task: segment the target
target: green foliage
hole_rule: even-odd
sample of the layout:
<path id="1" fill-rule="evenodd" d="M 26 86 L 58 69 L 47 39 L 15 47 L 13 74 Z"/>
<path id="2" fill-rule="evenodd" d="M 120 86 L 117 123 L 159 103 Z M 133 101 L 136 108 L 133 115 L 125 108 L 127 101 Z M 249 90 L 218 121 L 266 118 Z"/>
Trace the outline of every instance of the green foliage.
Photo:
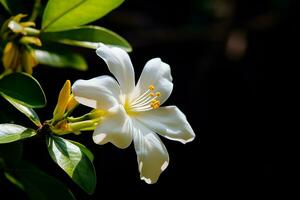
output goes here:
<path id="1" fill-rule="evenodd" d="M 34 53 L 36 58 L 39 63 L 59 68 L 66 68 L 64 67 L 72 68 L 78 70 L 84 71 L 88 68 L 87 64 L 85 60 L 80 54 L 72 52 L 72 51 L 64 49 L 64 50 L 57 49 L 56 52 L 39 49 L 34 49 Z"/>
<path id="2" fill-rule="evenodd" d="M 10 14 L 14 15 L 19 13 L 22 12 L 24 13 L 28 11 L 28 9 L 25 5 L 25 1 L 23 0 L 0 0 L 0 2 L 3 6 Z"/>
<path id="3" fill-rule="evenodd" d="M 95 49 L 102 43 L 119 47 L 129 52 L 133 50 L 128 41 L 116 33 L 105 28 L 86 24 L 99 19 L 122 4 L 125 0 L 50 0 L 46 1 L 36 0 L 29 1 L 19 0 L 0 0 L 0 4 L 7 12 L 0 13 L 0 56 L 1 60 L 0 89 L 0 94 L 5 100 L 0 99 L 4 104 L 6 99 L 13 107 L 4 108 L 0 108 L 0 160 L 1 178 L 6 179 L 22 191 L 27 193 L 29 198 L 35 200 L 62 199 L 71 200 L 76 199 L 67 187 L 53 177 L 48 175 L 23 159 L 23 139 L 39 135 L 38 139 L 46 137 L 48 151 L 51 157 L 71 178 L 78 185 L 90 195 L 94 192 L 96 185 L 96 174 L 93 164 L 94 154 L 82 144 L 74 141 L 64 139 L 53 134 L 62 135 L 72 133 L 80 134 L 80 131 L 94 130 L 100 119 L 96 118 L 85 122 L 83 117 L 78 117 L 79 121 L 73 122 L 68 120 L 75 117 L 70 116 L 73 110 L 78 104 L 70 92 L 66 96 L 66 112 L 62 114 L 59 119 L 49 119 L 41 122 L 34 108 L 40 108 L 45 106 L 47 102 L 44 92 L 40 84 L 31 74 L 38 64 L 42 64 L 58 68 L 69 68 L 84 71 L 88 69 L 87 62 L 81 54 L 75 52 L 70 46 L 74 46 Z M 9 111 L 14 107 L 22 113 L 36 125 L 35 129 L 27 128 L 21 125 L 13 124 L 13 121 L 17 121 L 16 116 Z M 81 130 L 71 129 L 80 125 L 86 126 Z M 50 104 L 51 108 L 56 107 Z"/>
<path id="4" fill-rule="evenodd" d="M 7 75 L 0 79 L 0 94 L 3 94 L 15 100 L 19 103 L 26 106 L 33 108 L 37 108 L 42 107 L 46 105 L 46 98 L 44 93 L 40 85 L 36 79 L 29 75 L 24 73 L 14 73 Z"/>
<path id="5" fill-rule="evenodd" d="M 132 48 L 130 44 L 122 37 L 116 33 L 112 31 L 102 27 L 96 26 L 83 26 L 81 27 L 73 28 L 69 30 L 56 32 L 46 32 L 41 34 L 41 38 L 45 40 L 48 40 L 60 42 L 65 44 L 84 47 L 96 49 L 97 48 L 99 43 L 103 43 L 120 47 L 127 51 L 132 51 Z"/>
<path id="6" fill-rule="evenodd" d="M 0 0 L 0 2 L 8 12 L 11 12 L 8 6 L 8 1 L 6 0 Z"/>
<path id="7" fill-rule="evenodd" d="M 91 162 L 93 162 L 94 158 L 94 156 L 92 152 L 86 147 L 82 144 L 78 142 L 70 140 L 67 140 L 72 143 L 78 147 L 79 147 L 82 152 L 88 157 Z"/>
<path id="8" fill-rule="evenodd" d="M 72 179 L 76 183 L 84 190 L 89 194 L 93 194 L 96 184 L 96 173 L 92 162 L 86 154 L 80 149 L 84 146 L 78 147 L 76 144 L 57 136 L 52 135 L 52 136 L 47 137 L 48 150 L 51 157 Z"/>
<path id="9" fill-rule="evenodd" d="M 23 153 L 23 141 L 18 141 L 14 142 L 3 144 L 0 145 L 0 159 L 2 158 L 4 161 L 5 159 L 6 164 L 11 165 L 15 165 L 21 160 Z"/>
<path id="10" fill-rule="evenodd" d="M 27 128 L 19 125 L 6 123 L 4 124 L 0 124 L 0 144 L 4 143 L 8 143 L 16 141 L 30 137 L 36 135 L 36 131 L 32 129 Z"/>
<path id="11" fill-rule="evenodd" d="M 2 96 L 18 110 L 21 112 L 31 120 L 35 125 L 39 127 L 40 125 L 41 127 L 41 123 L 39 118 L 36 112 L 31 108 L 23 105 L 19 103 L 15 100 L 3 94 Z"/>
<path id="12" fill-rule="evenodd" d="M 105 15 L 112 10 L 120 5 L 124 0 L 74 0 L 63 1 L 61 0 L 49 0 L 44 12 L 42 22 L 42 30 L 47 32 L 54 31 L 66 30 L 80 25 L 86 24 L 93 21 L 98 19 Z"/>
<path id="13" fill-rule="evenodd" d="M 53 177 L 50 176 L 40 170 L 28 162 L 24 161 L 20 162 L 16 170 L 17 174 L 27 193 L 31 200 L 49 200 L 58 199 L 69 200 L 73 200 L 75 199 L 73 195 L 70 190 L 59 181 Z"/>

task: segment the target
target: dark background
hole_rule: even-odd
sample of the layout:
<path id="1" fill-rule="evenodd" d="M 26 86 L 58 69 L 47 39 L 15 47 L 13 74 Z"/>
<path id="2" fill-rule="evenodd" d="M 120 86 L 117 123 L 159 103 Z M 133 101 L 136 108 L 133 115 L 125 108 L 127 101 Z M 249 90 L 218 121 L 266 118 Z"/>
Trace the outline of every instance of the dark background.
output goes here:
<path id="1" fill-rule="evenodd" d="M 25 142 L 25 157 L 67 184 L 79 199 L 91 199 L 140 198 L 183 197 L 190 199 L 195 196 L 199 197 L 221 195 L 237 196 L 241 193 L 245 196 L 257 191 L 265 191 L 270 192 L 280 176 L 278 171 L 279 163 L 278 158 L 283 156 L 278 133 L 284 128 L 281 118 L 283 98 L 281 92 L 288 93 L 284 87 L 286 69 L 296 57 L 292 50 L 297 37 L 295 33 L 296 26 L 293 20 L 296 15 L 294 2 L 286 0 L 254 0 L 250 1 L 226 0 L 196 0 L 174 1 L 170 0 L 134 1 L 127 1 L 114 11 L 94 24 L 100 25 L 115 31 L 127 39 L 134 46 L 130 55 L 138 77 L 145 63 L 153 57 L 159 57 L 171 66 L 174 83 L 173 93 L 165 105 L 176 105 L 185 113 L 196 134 L 196 140 L 185 145 L 162 138 L 170 155 L 170 165 L 162 174 L 157 184 L 149 185 L 140 180 L 135 152 L 132 144 L 127 150 L 121 150 L 110 144 L 100 146 L 92 143 L 91 132 L 77 137 L 72 137 L 87 145 L 95 155 L 95 165 L 98 177 L 97 189 L 93 196 L 88 196 L 72 182 L 51 160 L 44 145 L 37 141 L 35 145 Z M 87 79 L 109 73 L 105 64 L 92 50 L 76 49 L 86 56 L 91 69 L 87 72 L 54 69 L 41 65 L 34 71 L 34 75 L 41 83 L 45 91 L 50 105 L 55 105 L 57 95 L 65 80 L 69 79 L 73 82 L 78 79 Z M 42 109 L 38 111 L 41 116 L 49 116 L 42 120 L 50 118 L 53 107 L 46 110 Z"/>

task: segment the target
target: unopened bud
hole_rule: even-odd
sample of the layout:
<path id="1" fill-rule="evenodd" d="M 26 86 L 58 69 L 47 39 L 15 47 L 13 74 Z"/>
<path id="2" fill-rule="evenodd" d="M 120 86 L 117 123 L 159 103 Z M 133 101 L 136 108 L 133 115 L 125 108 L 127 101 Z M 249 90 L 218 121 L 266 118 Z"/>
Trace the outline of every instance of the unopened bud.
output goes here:
<path id="1" fill-rule="evenodd" d="M 58 100 L 57 104 L 53 113 L 53 120 L 56 121 L 62 119 L 64 115 L 69 101 L 71 89 L 71 84 L 69 80 L 67 80 L 64 85 L 59 94 Z"/>

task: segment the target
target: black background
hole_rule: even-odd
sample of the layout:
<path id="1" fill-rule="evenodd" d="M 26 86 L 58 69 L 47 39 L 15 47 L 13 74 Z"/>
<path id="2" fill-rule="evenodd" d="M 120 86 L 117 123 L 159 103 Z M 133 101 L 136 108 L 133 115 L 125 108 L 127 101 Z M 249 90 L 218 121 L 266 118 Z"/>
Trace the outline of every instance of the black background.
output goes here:
<path id="1" fill-rule="evenodd" d="M 296 15 L 292 1 L 268 0 L 241 1 L 227 0 L 196 0 L 174 1 L 169 0 L 135 1 L 127 1 L 114 11 L 95 23 L 115 31 L 127 39 L 134 46 L 130 55 L 138 77 L 145 63 L 153 57 L 159 57 L 171 66 L 174 83 L 173 93 L 165 105 L 176 105 L 185 113 L 196 134 L 196 140 L 185 145 L 162 138 L 170 155 L 170 165 L 155 185 L 149 185 L 140 180 L 138 170 L 135 151 L 132 144 L 127 150 L 121 150 L 110 144 L 100 146 L 92 143 L 91 132 L 78 137 L 68 136 L 76 139 L 89 147 L 95 155 L 95 165 L 98 177 L 97 189 L 93 196 L 87 195 L 73 183 L 67 177 L 51 160 L 43 143 L 36 140 L 34 145 L 25 141 L 25 157 L 67 184 L 79 199 L 151 198 L 160 198 L 164 196 L 175 197 L 183 196 L 187 198 L 221 195 L 239 196 L 241 192 L 246 196 L 256 191 L 270 191 L 278 178 L 278 157 L 283 157 L 278 140 L 278 133 L 283 127 L 280 115 L 284 110 L 281 106 L 283 99 L 281 92 L 287 92 L 284 87 L 285 71 L 295 57 L 292 50 L 296 39 L 294 19 Z M 69 79 L 73 82 L 78 79 L 87 79 L 109 73 L 105 64 L 92 50 L 75 49 L 86 55 L 91 69 L 87 72 L 54 69 L 44 66 L 40 66 L 34 70 L 34 75 L 45 89 L 49 104 L 54 107 L 58 93 L 65 80 Z M 53 108 L 38 110 L 45 119 L 50 118 Z"/>

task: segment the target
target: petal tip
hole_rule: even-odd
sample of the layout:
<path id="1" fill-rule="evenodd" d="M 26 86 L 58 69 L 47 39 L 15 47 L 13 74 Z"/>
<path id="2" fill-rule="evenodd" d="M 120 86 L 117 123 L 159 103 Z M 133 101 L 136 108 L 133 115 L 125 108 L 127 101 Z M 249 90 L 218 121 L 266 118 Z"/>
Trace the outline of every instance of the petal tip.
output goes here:
<path id="1" fill-rule="evenodd" d="M 153 184 L 155 182 L 152 182 L 150 178 L 147 178 L 142 176 L 141 179 L 142 180 L 143 180 L 148 184 Z"/>
<path id="2" fill-rule="evenodd" d="M 167 161 L 165 161 L 161 167 L 161 171 L 164 171 L 168 166 L 169 162 Z"/>
<path id="3" fill-rule="evenodd" d="M 94 143 L 98 144 L 102 144 L 103 140 L 106 138 L 107 134 L 101 133 L 99 134 L 97 134 L 93 136 L 93 139 Z"/>

